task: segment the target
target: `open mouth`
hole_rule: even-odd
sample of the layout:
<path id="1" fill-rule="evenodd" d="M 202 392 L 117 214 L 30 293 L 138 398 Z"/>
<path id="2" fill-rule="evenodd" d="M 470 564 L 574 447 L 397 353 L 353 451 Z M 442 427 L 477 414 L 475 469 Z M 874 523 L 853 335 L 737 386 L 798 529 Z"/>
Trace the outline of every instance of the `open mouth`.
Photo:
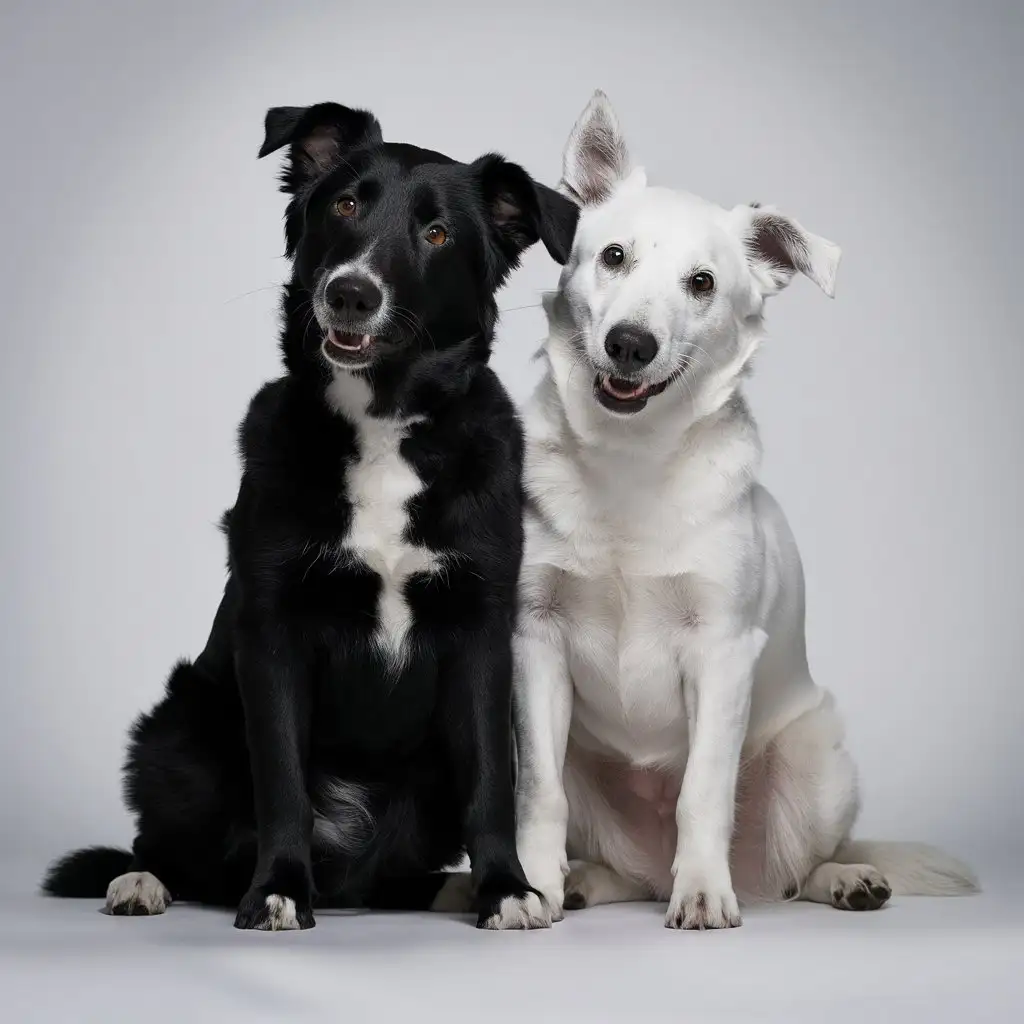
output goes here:
<path id="1" fill-rule="evenodd" d="M 594 384 L 595 393 L 600 403 L 606 408 L 619 413 L 630 414 L 638 412 L 646 406 L 649 399 L 663 392 L 668 384 L 668 380 L 655 384 L 642 384 L 605 374 L 597 377 Z"/>
<path id="2" fill-rule="evenodd" d="M 365 366 L 371 361 L 377 340 L 375 336 L 338 331 L 332 328 L 325 335 L 322 348 L 326 357 L 336 364 L 348 366 Z"/>

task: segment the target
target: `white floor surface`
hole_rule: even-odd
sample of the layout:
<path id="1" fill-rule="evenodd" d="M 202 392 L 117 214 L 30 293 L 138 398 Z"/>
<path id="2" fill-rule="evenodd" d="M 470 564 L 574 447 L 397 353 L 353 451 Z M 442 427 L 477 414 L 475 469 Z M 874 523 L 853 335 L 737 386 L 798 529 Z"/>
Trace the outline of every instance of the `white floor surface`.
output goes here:
<path id="1" fill-rule="evenodd" d="M 849 913 L 806 904 L 746 908 L 743 928 L 728 932 L 678 933 L 662 927 L 663 906 L 634 904 L 576 912 L 548 932 L 480 933 L 464 918 L 425 914 L 319 913 L 317 928 L 303 933 L 243 933 L 234 930 L 227 914 L 178 904 L 159 918 L 112 918 L 100 913 L 98 901 L 58 901 L 31 894 L 31 876 L 23 869 L 6 873 L 0 898 L 0 1018 L 7 1024 L 82 1022 L 141 1024 L 313 1020 L 351 1024 L 403 1022 L 624 1022 L 779 1021 L 787 1024 L 898 1021 L 969 1024 L 1024 1021 L 1024 886 L 989 882 L 982 896 L 960 899 L 902 899 L 878 913 Z"/>

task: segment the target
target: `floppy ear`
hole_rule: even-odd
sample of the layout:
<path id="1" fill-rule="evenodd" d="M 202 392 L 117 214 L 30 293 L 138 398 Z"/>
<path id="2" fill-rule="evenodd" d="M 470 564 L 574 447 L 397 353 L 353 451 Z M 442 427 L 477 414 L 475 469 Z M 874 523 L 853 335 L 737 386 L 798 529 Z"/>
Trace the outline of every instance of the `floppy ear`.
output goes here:
<path id="1" fill-rule="evenodd" d="M 799 271 L 813 281 L 830 297 L 834 296 L 836 274 L 841 255 L 839 246 L 806 230 L 794 220 L 771 207 L 750 206 L 735 207 L 733 213 L 752 271 L 764 294 L 774 294 L 789 284 L 794 274 Z"/>
<path id="2" fill-rule="evenodd" d="M 323 103 L 308 107 L 275 107 L 268 111 L 265 120 L 265 138 L 258 155 L 261 158 L 287 145 L 291 146 L 282 180 L 282 191 L 293 193 L 340 164 L 346 152 L 363 145 L 380 143 L 382 139 L 380 125 L 370 112 L 352 109 L 336 103 Z"/>
<path id="3" fill-rule="evenodd" d="M 493 153 L 481 158 L 473 165 L 478 174 L 487 217 L 496 237 L 500 248 L 512 267 L 518 263 L 519 254 L 541 239 L 552 258 L 563 265 L 570 252 L 579 211 L 574 204 L 553 190 L 534 181 L 523 168 Z"/>
<path id="4" fill-rule="evenodd" d="M 580 205 L 598 204 L 608 198 L 617 183 L 626 178 L 630 172 L 629 155 L 614 112 L 606 95 L 598 89 L 593 96 L 572 130 L 563 154 L 563 176 L 558 188 Z"/>

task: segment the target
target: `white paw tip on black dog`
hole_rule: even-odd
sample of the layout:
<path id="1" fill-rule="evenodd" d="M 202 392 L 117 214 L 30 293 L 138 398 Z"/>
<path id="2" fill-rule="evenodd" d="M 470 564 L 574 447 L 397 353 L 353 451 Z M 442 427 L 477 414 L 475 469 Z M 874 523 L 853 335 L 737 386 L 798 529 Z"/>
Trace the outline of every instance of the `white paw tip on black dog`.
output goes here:
<path id="1" fill-rule="evenodd" d="M 290 898 L 275 894 L 271 894 L 266 897 L 265 903 L 267 911 L 266 918 L 260 921 L 256 926 L 258 930 L 275 931 L 300 930 L 301 926 L 298 917 L 295 902 Z"/>
<path id="2" fill-rule="evenodd" d="M 112 880 L 108 887 L 106 897 L 106 913 L 117 916 L 152 916 L 164 913 L 171 901 L 170 893 L 160 880 L 150 872 L 128 872 Z"/>
<path id="3" fill-rule="evenodd" d="M 534 893 L 530 892 L 521 897 L 515 896 L 508 896 L 501 900 L 497 911 L 483 922 L 482 927 L 489 930 L 522 930 L 548 928 L 552 923 L 550 910 L 542 900 Z"/>

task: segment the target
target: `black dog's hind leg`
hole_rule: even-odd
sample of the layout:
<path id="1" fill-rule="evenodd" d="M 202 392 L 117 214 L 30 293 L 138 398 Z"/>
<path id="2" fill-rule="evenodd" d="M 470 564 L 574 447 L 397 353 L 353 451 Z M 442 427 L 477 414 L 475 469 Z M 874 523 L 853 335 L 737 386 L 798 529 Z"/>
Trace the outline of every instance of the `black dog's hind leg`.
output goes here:
<path id="1" fill-rule="evenodd" d="M 478 927 L 493 929 L 549 927 L 551 914 L 537 892 L 529 886 L 516 852 L 511 709 L 512 677 L 511 629 L 503 623 L 471 635 L 441 668 L 445 698 L 444 723 L 464 811 L 464 834 L 470 859 Z"/>
<path id="2" fill-rule="evenodd" d="M 291 654 L 286 637 L 268 637 L 268 629 L 250 628 L 239 631 L 236 653 L 236 672 L 243 703 L 252 774 L 257 830 L 257 862 L 251 885 L 238 908 L 234 926 L 241 929 L 284 930 L 312 928 L 315 923 L 312 910 L 314 890 L 311 866 L 312 811 L 305 778 L 310 728 L 310 683 L 308 669 Z"/>

